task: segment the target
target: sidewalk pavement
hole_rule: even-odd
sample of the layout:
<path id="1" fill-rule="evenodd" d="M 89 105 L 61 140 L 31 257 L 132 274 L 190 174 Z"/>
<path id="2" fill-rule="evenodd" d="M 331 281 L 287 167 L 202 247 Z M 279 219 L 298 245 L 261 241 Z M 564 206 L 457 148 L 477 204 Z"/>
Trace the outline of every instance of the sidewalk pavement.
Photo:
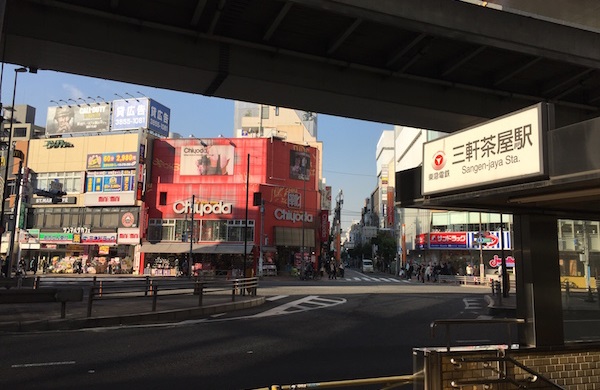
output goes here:
<path id="1" fill-rule="evenodd" d="M 61 302 L 35 303 L 20 303 L 0 304 L 0 332 L 21 332 L 63 330 L 128 325 L 167 323 L 201 318 L 214 314 L 227 312 L 262 305 L 265 301 L 265 297 L 248 295 L 236 295 L 233 302 L 231 294 L 219 293 L 209 293 L 203 294 L 201 307 L 199 304 L 199 296 L 191 294 L 179 295 L 159 295 L 157 300 L 156 311 L 152 311 L 153 300 L 151 296 L 100 300 L 93 300 L 91 317 L 87 317 L 88 307 L 87 295 L 84 288 L 84 297 L 82 302 L 66 302 L 65 319 L 61 318 Z"/>
<path id="2" fill-rule="evenodd" d="M 600 305 L 599 294 L 587 291 L 584 289 L 578 289 L 567 294 L 564 290 L 561 295 L 563 310 L 566 314 L 575 315 L 578 313 L 588 313 L 592 311 L 600 313 Z M 511 317 L 516 317 L 516 296 L 513 291 L 506 297 L 497 294 L 489 295 L 485 295 L 488 302 L 488 308 L 491 315 L 503 315 Z"/>

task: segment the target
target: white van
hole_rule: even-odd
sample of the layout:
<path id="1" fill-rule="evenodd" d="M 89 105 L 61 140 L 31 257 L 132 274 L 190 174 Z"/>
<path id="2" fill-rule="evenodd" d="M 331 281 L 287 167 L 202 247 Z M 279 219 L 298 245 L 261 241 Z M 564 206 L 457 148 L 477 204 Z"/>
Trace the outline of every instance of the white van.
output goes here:
<path id="1" fill-rule="evenodd" d="M 373 262 L 371 259 L 363 259 L 362 262 L 362 272 L 365 273 L 369 272 L 370 273 L 374 273 Z"/>

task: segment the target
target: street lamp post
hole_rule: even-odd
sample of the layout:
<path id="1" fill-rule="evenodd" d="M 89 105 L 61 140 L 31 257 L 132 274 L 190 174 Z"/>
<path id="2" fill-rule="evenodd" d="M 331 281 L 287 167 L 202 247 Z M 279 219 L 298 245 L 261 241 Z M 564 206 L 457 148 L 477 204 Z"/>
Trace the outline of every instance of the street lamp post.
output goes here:
<path id="1" fill-rule="evenodd" d="M 244 238 L 244 255 L 243 274 L 243 278 L 247 277 L 246 276 L 246 266 L 248 254 L 247 252 L 248 230 L 248 208 L 249 186 L 250 160 L 250 155 L 248 152 L 247 157 L 247 161 L 246 184 L 246 192 L 245 215 Z"/>
<path id="2" fill-rule="evenodd" d="M 19 168 L 15 184 L 16 194 L 14 203 L 13 208 L 13 225 L 10 236 L 10 240 L 8 243 L 7 257 L 8 265 L 8 270 L 12 270 L 12 264 L 15 264 L 14 257 L 14 247 L 15 237 L 18 226 L 18 214 L 20 203 L 21 183 L 22 177 L 23 161 L 24 155 L 22 151 L 18 150 L 14 150 L 13 158 L 19 158 Z M 16 261 L 18 262 L 18 258 Z"/>
<path id="3" fill-rule="evenodd" d="M 12 109 L 11 120 L 9 130 L 8 139 L 6 143 L 3 143 L 6 151 L 5 155 L 3 179 L 2 197 L 0 209 L 0 233 L 4 233 L 6 229 L 5 214 L 5 203 L 7 195 L 7 185 L 9 168 L 10 150 L 12 146 L 12 138 L 14 119 L 14 109 L 16 93 L 18 73 L 22 73 L 27 71 L 27 68 L 21 67 L 16 69 L 15 70 L 15 74 L 13 90 L 12 102 L 11 111 Z M 10 263 L 8 272 L 11 273 Z"/>

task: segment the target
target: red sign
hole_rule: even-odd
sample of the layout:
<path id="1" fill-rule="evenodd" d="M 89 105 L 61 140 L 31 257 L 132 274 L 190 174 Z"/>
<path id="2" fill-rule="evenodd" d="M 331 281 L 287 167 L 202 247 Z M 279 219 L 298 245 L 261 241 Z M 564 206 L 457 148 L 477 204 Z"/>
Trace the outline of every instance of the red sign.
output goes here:
<path id="1" fill-rule="evenodd" d="M 329 238 L 329 225 L 328 214 L 329 214 L 328 210 L 322 210 L 320 213 L 320 234 L 321 242 L 327 242 Z"/>
<path id="2" fill-rule="evenodd" d="M 500 266 L 501 266 L 501 259 L 498 255 L 494 255 L 493 259 L 489 261 L 489 263 L 490 267 L 494 268 Z M 511 268 L 515 266 L 515 259 L 511 256 L 507 256 L 506 261 L 506 266 Z"/>
<path id="3" fill-rule="evenodd" d="M 467 232 L 440 232 L 438 233 L 429 233 L 429 248 L 467 248 Z"/>

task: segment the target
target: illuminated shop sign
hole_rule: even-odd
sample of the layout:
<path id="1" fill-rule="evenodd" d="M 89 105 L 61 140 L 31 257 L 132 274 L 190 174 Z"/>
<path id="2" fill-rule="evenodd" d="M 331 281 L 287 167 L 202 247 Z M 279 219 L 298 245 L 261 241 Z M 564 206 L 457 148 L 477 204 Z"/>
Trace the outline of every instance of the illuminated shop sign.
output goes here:
<path id="1" fill-rule="evenodd" d="M 306 212 L 299 212 L 290 210 L 280 209 L 276 209 L 274 212 L 275 219 L 280 220 L 284 220 L 291 221 L 294 223 L 303 221 L 306 222 L 313 222 L 314 218 L 313 215 Z"/>
<path id="2" fill-rule="evenodd" d="M 209 214 L 231 214 L 233 205 L 230 203 L 226 203 L 222 201 L 217 202 L 196 202 L 193 208 L 193 212 L 198 215 L 201 216 Z M 177 214 L 188 214 L 192 213 L 192 204 L 190 200 L 186 201 L 178 201 L 173 204 L 173 211 Z"/>

